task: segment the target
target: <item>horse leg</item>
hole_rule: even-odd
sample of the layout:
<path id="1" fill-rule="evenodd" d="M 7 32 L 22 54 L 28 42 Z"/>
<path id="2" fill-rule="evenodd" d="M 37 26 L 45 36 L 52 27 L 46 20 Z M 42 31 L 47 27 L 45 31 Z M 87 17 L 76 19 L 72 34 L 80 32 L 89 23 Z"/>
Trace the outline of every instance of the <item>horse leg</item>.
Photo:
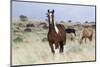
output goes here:
<path id="1" fill-rule="evenodd" d="M 49 43 L 49 45 L 53 54 L 55 53 L 53 46 L 53 43 Z"/>
<path id="2" fill-rule="evenodd" d="M 75 40 L 74 39 L 72 33 L 71 36 L 71 41 Z"/>
<path id="3" fill-rule="evenodd" d="M 63 45 L 64 47 L 63 42 L 60 42 L 60 48 L 59 52 L 62 53 L 64 48 Z"/>
<path id="4" fill-rule="evenodd" d="M 85 39 L 85 44 L 86 42 L 86 37 Z"/>
<path id="5" fill-rule="evenodd" d="M 92 41 L 92 34 L 89 38 L 90 41 Z"/>
<path id="6" fill-rule="evenodd" d="M 55 49 L 59 48 L 59 43 L 55 43 Z"/>
<path id="7" fill-rule="evenodd" d="M 80 41 L 80 45 L 81 44 L 84 38 L 84 37 L 83 35 Z"/>
<path id="8" fill-rule="evenodd" d="M 76 33 L 74 32 L 75 37 L 76 35 Z"/>

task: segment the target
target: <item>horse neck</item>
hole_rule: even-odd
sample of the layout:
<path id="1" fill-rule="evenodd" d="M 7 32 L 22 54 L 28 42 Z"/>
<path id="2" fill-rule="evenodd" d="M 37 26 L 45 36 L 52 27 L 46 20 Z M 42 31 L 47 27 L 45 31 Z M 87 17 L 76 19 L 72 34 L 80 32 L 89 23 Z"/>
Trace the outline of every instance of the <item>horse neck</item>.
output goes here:
<path id="1" fill-rule="evenodd" d="M 49 31 L 57 31 L 55 29 L 55 25 L 56 25 L 54 21 L 54 20 L 53 18 L 51 23 L 49 20 Z"/>
<path id="2" fill-rule="evenodd" d="M 49 31 L 55 31 L 54 24 L 49 24 Z"/>

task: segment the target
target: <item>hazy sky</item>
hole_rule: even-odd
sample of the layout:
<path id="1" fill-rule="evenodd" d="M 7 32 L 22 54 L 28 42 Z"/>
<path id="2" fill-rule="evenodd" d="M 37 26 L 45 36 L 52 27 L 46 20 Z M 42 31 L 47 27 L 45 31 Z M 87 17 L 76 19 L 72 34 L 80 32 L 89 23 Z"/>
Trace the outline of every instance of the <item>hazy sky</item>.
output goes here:
<path id="1" fill-rule="evenodd" d="M 19 19 L 20 14 L 21 15 L 24 15 L 28 17 L 29 19 L 38 20 L 44 20 L 48 17 L 46 17 L 47 9 L 51 9 L 50 10 L 54 9 L 55 11 L 55 21 L 62 21 L 60 20 L 66 21 L 71 20 L 75 22 L 80 21 L 78 22 L 82 21 L 80 22 L 89 21 L 95 21 L 95 7 L 93 6 L 86 6 L 72 5 L 68 5 L 56 4 L 52 4 L 40 3 L 26 2 L 19 2 L 13 1 L 12 4 L 12 18 L 15 19 Z"/>

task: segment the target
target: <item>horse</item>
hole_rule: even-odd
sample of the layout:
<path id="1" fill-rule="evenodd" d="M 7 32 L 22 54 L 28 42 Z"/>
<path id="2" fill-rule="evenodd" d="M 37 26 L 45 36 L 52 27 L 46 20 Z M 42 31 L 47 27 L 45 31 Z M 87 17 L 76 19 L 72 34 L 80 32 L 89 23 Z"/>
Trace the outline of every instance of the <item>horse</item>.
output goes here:
<path id="1" fill-rule="evenodd" d="M 82 42 L 84 38 L 85 40 L 85 44 L 86 42 L 87 37 L 91 42 L 92 40 L 93 35 L 93 31 L 92 27 L 88 26 L 84 26 L 84 30 L 82 32 L 82 36 L 80 40 L 80 45 Z"/>
<path id="2" fill-rule="evenodd" d="M 66 28 L 68 29 L 65 29 L 66 33 L 74 33 L 75 37 L 76 36 L 76 32 L 75 29 L 70 28 Z"/>
<path id="3" fill-rule="evenodd" d="M 66 34 L 64 25 L 60 24 L 56 24 L 54 20 L 54 10 L 50 11 L 48 8 L 47 18 L 48 17 L 49 28 L 48 32 L 47 37 L 49 43 L 50 49 L 51 47 L 51 51 L 54 55 L 55 53 L 54 47 L 55 45 L 55 49 L 59 48 L 59 53 L 63 53 L 65 42 L 66 44 Z"/>

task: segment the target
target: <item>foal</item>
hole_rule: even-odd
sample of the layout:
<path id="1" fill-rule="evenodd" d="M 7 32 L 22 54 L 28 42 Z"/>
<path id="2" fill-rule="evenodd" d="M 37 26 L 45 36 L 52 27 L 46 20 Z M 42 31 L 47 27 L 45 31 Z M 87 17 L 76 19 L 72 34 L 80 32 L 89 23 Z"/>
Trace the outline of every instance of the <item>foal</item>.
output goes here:
<path id="1" fill-rule="evenodd" d="M 53 46 L 55 46 L 55 50 L 56 49 L 60 47 L 59 52 L 62 53 L 64 48 L 65 47 L 63 47 L 66 42 L 66 34 L 64 25 L 60 24 L 55 24 L 54 19 L 54 10 L 50 11 L 48 10 L 47 16 L 48 18 L 49 25 L 49 29 L 47 37 L 48 37 L 49 45 L 51 48 L 52 53 L 55 53 L 54 48 Z M 53 44 L 54 44 L 55 45 L 53 45 Z"/>

